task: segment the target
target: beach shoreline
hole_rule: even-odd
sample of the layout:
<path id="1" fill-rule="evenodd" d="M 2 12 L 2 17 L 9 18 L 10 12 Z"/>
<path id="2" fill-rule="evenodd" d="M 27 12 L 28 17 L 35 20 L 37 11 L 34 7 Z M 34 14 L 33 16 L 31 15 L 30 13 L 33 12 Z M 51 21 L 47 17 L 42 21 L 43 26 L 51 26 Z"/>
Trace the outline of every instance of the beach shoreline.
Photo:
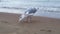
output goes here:
<path id="1" fill-rule="evenodd" d="M 36 16 L 32 16 L 32 23 L 25 22 L 21 23 L 22 22 L 18 23 L 18 18 L 20 15 L 19 14 L 7 13 L 0 13 L 0 34 L 48 34 L 46 33 L 51 34 L 49 33 L 55 34 L 59 34 L 60 32 L 59 33 L 60 29 L 60 19 L 57 19 L 45 17 Z"/>

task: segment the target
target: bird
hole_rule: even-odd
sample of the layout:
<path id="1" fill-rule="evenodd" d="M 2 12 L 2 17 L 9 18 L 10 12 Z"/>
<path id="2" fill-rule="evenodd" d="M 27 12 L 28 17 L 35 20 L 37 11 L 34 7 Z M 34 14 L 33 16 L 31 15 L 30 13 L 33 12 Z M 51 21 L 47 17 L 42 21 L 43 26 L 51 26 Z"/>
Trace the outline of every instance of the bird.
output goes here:
<path id="1" fill-rule="evenodd" d="M 32 20 L 31 20 L 33 15 L 36 13 L 39 8 L 29 8 L 23 13 L 25 14 L 22 14 L 19 18 L 19 22 L 23 21 L 25 17 L 26 19 L 27 17 L 27 23 L 29 18 L 30 23 Z"/>

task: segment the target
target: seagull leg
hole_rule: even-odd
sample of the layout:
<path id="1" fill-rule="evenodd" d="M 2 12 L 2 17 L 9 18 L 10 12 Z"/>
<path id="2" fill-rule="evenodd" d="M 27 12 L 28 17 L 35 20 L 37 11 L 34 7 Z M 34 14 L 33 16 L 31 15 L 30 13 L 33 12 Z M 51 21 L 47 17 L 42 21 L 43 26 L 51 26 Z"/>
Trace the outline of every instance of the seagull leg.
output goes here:
<path id="1" fill-rule="evenodd" d="M 30 23 L 32 23 L 32 19 L 31 21 L 32 17 L 30 16 L 29 15 L 27 19 L 29 20 L 26 20 Z"/>
<path id="2" fill-rule="evenodd" d="M 32 23 L 32 16 L 30 16 L 30 23 Z"/>
<path id="3" fill-rule="evenodd" d="M 27 18 L 27 22 L 29 22 L 30 17 L 28 15 Z"/>
<path id="4" fill-rule="evenodd" d="M 28 16 L 26 19 L 26 22 L 28 22 Z"/>

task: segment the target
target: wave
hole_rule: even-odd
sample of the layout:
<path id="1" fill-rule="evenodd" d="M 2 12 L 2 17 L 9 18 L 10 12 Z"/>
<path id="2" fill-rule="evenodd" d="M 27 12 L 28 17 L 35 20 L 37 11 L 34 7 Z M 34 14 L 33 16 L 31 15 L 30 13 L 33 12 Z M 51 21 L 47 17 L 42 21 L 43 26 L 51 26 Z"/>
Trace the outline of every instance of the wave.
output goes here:
<path id="1" fill-rule="evenodd" d="M 25 10 L 27 8 L 23 8 L 13 7 L 0 7 L 1 8 L 11 9 L 15 9 L 19 10 L 20 9 Z"/>

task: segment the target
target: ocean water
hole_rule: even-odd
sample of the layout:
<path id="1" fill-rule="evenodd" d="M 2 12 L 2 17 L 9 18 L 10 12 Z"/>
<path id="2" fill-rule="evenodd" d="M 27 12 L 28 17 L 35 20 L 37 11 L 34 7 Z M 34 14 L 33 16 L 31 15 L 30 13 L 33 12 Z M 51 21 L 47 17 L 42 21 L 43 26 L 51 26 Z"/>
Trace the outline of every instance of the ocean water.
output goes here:
<path id="1" fill-rule="evenodd" d="M 23 14 L 27 8 L 34 7 L 39 8 L 39 9 L 35 14 L 34 16 L 43 16 L 47 17 L 56 18 L 60 19 L 60 0 L 1 0 L 0 3 L 0 12 L 4 12 L 11 13 Z"/>

